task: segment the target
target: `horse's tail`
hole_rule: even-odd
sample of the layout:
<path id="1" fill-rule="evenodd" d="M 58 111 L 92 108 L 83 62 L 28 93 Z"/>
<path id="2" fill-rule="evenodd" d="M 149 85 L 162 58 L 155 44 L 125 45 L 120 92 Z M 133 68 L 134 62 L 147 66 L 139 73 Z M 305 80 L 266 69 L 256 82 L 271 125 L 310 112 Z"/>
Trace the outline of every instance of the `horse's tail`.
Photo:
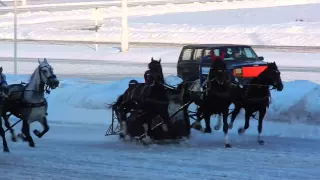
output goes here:
<path id="1" fill-rule="evenodd" d="M 116 102 L 112 103 L 107 106 L 108 109 L 113 109 L 117 107 L 123 102 L 123 98 L 124 94 L 123 94 L 118 97 Z"/>

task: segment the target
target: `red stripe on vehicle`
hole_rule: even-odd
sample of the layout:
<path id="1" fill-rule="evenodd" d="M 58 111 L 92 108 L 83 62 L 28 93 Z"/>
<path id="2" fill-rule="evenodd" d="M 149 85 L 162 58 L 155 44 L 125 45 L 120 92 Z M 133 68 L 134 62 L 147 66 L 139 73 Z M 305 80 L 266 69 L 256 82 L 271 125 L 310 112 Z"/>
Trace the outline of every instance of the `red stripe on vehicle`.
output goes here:
<path id="1" fill-rule="evenodd" d="M 245 78 L 252 78 L 257 77 L 268 67 L 266 66 L 255 66 L 251 67 L 242 67 L 242 77 Z"/>

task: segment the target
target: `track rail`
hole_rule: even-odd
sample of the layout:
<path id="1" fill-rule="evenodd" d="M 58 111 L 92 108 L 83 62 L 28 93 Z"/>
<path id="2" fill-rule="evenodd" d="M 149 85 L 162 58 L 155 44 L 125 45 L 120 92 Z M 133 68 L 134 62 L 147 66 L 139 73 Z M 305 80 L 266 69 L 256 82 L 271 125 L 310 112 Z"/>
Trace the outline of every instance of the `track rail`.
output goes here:
<path id="1" fill-rule="evenodd" d="M 320 46 L 292 46 L 270 45 L 252 45 L 248 44 L 253 47 L 252 48 L 256 49 L 265 50 L 269 50 L 285 52 L 320 52 Z M 20 42 L 40 43 L 55 44 L 67 45 L 82 44 L 86 44 L 90 45 L 95 44 L 101 44 L 111 46 L 117 46 L 117 47 L 121 46 L 121 42 L 117 42 L 109 41 L 110 42 L 104 41 L 74 41 L 52 40 L 41 40 L 25 39 L 21 40 L 21 39 L 17 41 Z M 184 43 L 160 42 L 154 43 L 156 42 L 139 42 L 131 41 L 130 44 L 131 47 L 164 47 L 173 48 L 171 47 L 179 48 L 185 45 L 193 44 L 197 44 L 195 43 Z M 0 39 L 0 41 L 13 42 L 13 40 L 9 39 Z"/>
<path id="2" fill-rule="evenodd" d="M 60 3 L 55 3 L 37 4 L 37 3 L 29 5 L 23 6 L 19 6 L 18 8 L 19 12 L 36 11 L 42 11 L 44 10 L 49 11 L 64 10 L 85 9 L 96 8 L 117 7 L 121 7 L 121 0 L 107 1 L 103 0 L 94 2 L 96 1 L 79 2 L 79 1 L 64 3 L 66 2 Z M 182 4 L 198 3 L 217 2 L 222 2 L 227 0 L 171 0 L 153 0 L 151 1 L 139 0 L 128 1 L 128 7 L 145 6 L 153 5 L 152 6 L 158 5 L 173 4 L 177 5 Z M 12 2 L 4 1 L 6 2 L 2 2 L 2 8 L 0 3 L 0 13 L 7 13 L 12 11 L 13 7 L 13 0 Z M 245 0 L 228 0 L 228 2 L 240 2 Z M 250 0 L 253 1 L 262 1 L 260 0 Z"/>

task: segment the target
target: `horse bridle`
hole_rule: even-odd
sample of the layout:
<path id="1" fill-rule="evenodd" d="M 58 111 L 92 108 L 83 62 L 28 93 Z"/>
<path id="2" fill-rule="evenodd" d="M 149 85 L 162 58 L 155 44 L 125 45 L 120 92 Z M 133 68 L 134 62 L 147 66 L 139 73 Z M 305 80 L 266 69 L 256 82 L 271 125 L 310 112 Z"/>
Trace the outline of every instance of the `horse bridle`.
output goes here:
<path id="1" fill-rule="evenodd" d="M 45 92 L 49 94 L 50 94 L 50 87 L 48 84 L 46 84 L 51 82 L 49 82 L 51 79 L 57 78 L 55 74 L 53 72 L 50 66 L 48 65 L 43 66 L 39 65 L 39 74 L 41 82 L 42 83 L 44 84 L 45 88 Z M 42 68 L 45 68 L 46 66 L 49 70 L 51 74 L 52 75 L 48 77 L 42 73 L 41 74 Z M 47 82 L 48 83 L 45 83 L 44 83 L 42 75 L 44 75 L 47 79 L 48 80 Z"/>
<path id="2" fill-rule="evenodd" d="M 268 90 L 272 90 L 276 89 L 276 86 L 281 82 L 274 81 L 272 85 L 267 85 L 259 84 L 255 84 L 249 83 L 244 85 L 249 86 L 255 86 L 262 87 L 266 87 L 273 86 Z M 276 70 L 271 70 L 271 71 L 276 73 L 277 74 L 281 73 L 280 72 L 278 69 Z M 257 79 L 260 79 L 260 77 L 257 77 Z"/>
<path id="3" fill-rule="evenodd" d="M 208 88 L 207 88 L 206 92 L 208 93 L 211 88 L 209 87 L 209 83 L 215 82 L 214 81 L 218 83 L 218 85 L 223 85 L 229 81 L 227 80 L 220 82 L 218 79 L 218 75 L 215 76 L 215 77 L 210 80 L 207 80 L 206 83 Z M 225 69 L 215 69 L 215 72 L 219 73 L 223 73 L 223 75 L 225 75 L 224 73 L 226 73 Z M 208 77 L 210 75 L 209 73 Z"/>
<path id="4" fill-rule="evenodd" d="M 268 89 L 270 85 L 271 86 L 273 87 L 268 90 L 272 90 L 276 89 L 276 87 L 279 82 L 276 82 L 271 85 L 256 84 L 252 84 L 250 83 L 245 85 L 250 86 L 257 86 L 258 88 L 263 87 L 267 87 Z M 264 100 L 268 98 L 270 98 L 271 101 L 271 94 L 269 93 L 270 94 L 265 97 L 259 98 L 251 98 L 247 100 L 254 100 L 258 101 L 260 100 Z M 249 87 L 248 87 L 245 92 L 245 96 L 244 94 L 245 97 L 248 96 Z M 276 73 L 277 74 L 281 73 L 280 72 L 278 69 L 276 70 L 271 70 L 271 71 Z M 256 77 L 259 79 L 260 79 L 260 77 Z"/>

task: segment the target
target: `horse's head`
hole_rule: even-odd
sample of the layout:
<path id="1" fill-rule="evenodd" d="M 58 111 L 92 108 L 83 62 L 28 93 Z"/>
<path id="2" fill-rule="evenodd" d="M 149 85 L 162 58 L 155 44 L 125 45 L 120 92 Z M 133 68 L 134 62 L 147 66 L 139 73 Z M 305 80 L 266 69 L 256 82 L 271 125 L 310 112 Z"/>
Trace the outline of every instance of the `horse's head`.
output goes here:
<path id="1" fill-rule="evenodd" d="M 152 56 L 151 61 L 148 65 L 148 67 L 150 70 L 151 75 L 153 79 L 155 82 L 159 82 L 164 83 L 164 79 L 163 74 L 161 63 L 161 57 L 159 61 L 153 59 L 153 58 Z"/>
<path id="2" fill-rule="evenodd" d="M 212 64 L 210 70 L 209 81 L 213 82 L 217 82 L 219 84 L 223 84 L 227 82 L 228 80 L 228 73 L 226 64 L 222 60 L 218 59 L 220 60 L 215 60 Z"/>
<path id="3" fill-rule="evenodd" d="M 281 74 L 275 62 L 271 63 L 269 63 L 268 62 L 267 67 L 259 76 L 265 78 L 267 84 L 272 86 L 278 91 L 282 91 L 284 86 L 283 85 L 280 74 Z"/>
<path id="4" fill-rule="evenodd" d="M 1 92 L 4 97 L 8 97 L 8 85 L 6 80 L 6 76 L 3 72 L 3 68 L 1 66 L 0 69 L 0 86 Z"/>
<path id="5" fill-rule="evenodd" d="M 52 89 L 54 89 L 59 86 L 59 80 L 58 80 L 56 75 L 54 74 L 53 69 L 49 63 L 47 61 L 45 57 L 44 61 L 40 62 L 39 58 L 38 60 L 39 64 L 39 72 L 40 78 L 43 83 L 47 85 Z"/>

